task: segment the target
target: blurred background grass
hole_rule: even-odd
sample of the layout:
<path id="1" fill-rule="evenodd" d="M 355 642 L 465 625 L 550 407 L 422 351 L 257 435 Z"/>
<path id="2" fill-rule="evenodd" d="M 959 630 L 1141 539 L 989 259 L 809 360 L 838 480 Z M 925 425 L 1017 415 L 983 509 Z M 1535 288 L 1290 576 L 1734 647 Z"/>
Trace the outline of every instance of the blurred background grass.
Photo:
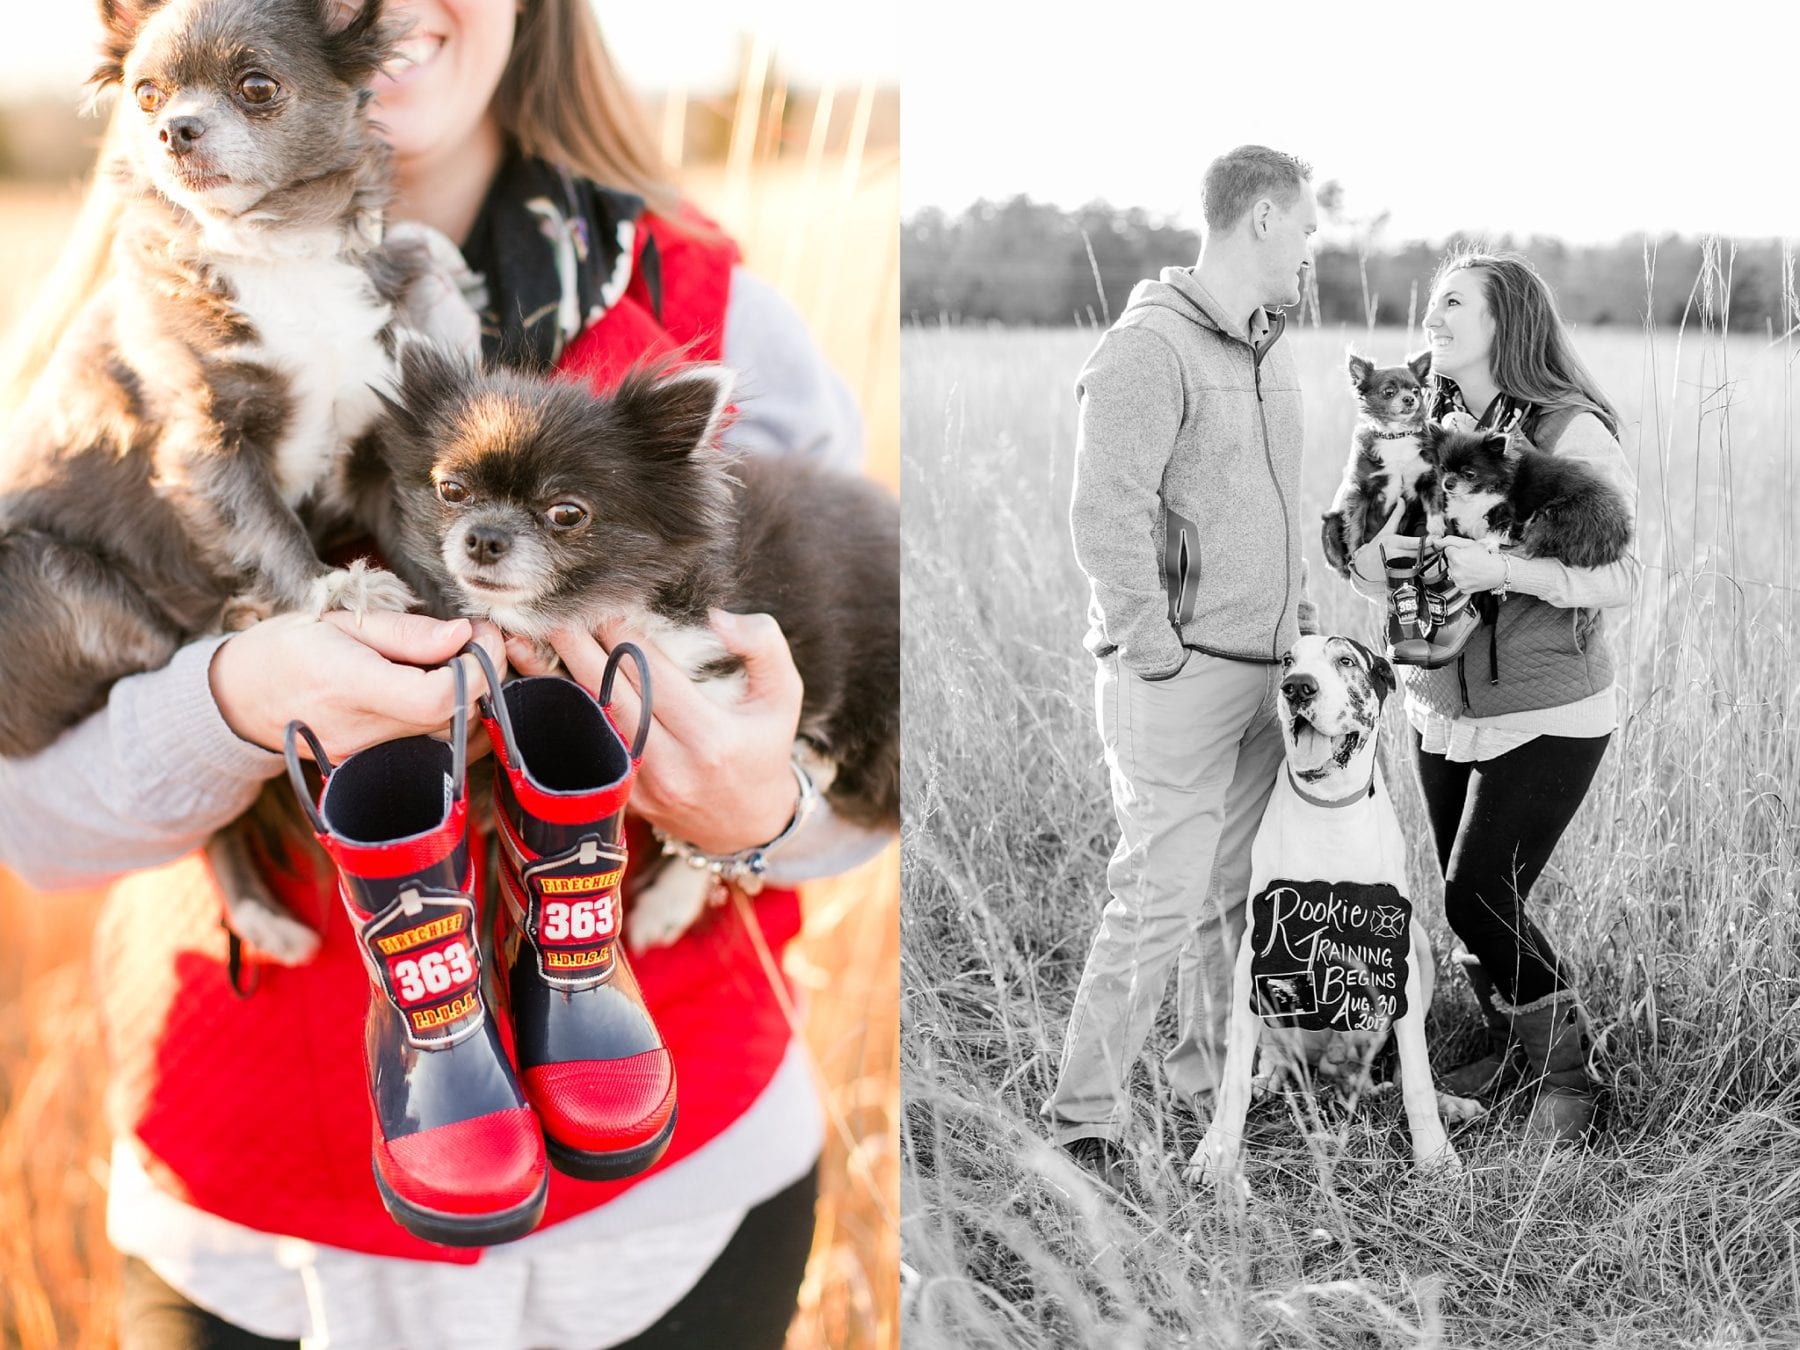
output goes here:
<path id="1" fill-rule="evenodd" d="M 775 283 L 801 309 L 826 355 L 857 395 L 864 414 L 868 473 L 898 490 L 898 122 L 896 90 L 871 79 L 845 85 L 792 86 L 770 40 L 745 38 L 732 88 L 705 94 L 672 87 L 648 103 L 686 192 L 741 242 L 748 267 Z M 103 1229 L 109 1136 L 100 1111 L 106 1068 L 86 983 L 91 928 L 104 892 L 36 894 L 0 870 L 0 1345 L 30 1350 L 111 1346 L 117 1261 Z M 804 994 L 801 1013 L 829 1113 L 816 1238 L 789 1350 L 898 1346 L 898 847 L 853 874 L 804 889 L 806 929 L 788 955 L 787 972 Z M 41 101 L 1 121 L 14 145 L 32 144 L 38 160 L 13 167 L 32 176 L 0 178 L 0 334 L 10 329 L 57 256 L 81 195 L 80 173 L 101 123 L 73 120 L 74 94 Z M 43 148 L 44 136 L 63 138 L 56 155 Z"/>

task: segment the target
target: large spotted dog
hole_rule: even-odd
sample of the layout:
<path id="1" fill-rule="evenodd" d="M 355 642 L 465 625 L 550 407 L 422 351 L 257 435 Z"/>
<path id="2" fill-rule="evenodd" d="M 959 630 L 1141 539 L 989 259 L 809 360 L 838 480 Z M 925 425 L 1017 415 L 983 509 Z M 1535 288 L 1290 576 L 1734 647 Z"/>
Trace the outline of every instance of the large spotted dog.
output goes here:
<path id="1" fill-rule="evenodd" d="M 1381 710 L 1395 680 L 1389 663 L 1348 637 L 1302 636 L 1284 659 L 1280 712 L 1286 760 L 1253 844 L 1248 920 L 1236 963 L 1226 1057 L 1211 1124 L 1185 1171 L 1192 1183 L 1236 1174 L 1245 1119 L 1252 1096 L 1287 1075 L 1317 1077 L 1352 1095 L 1368 1087 L 1370 1063 L 1392 1030 L 1398 1045 L 1402 1090 L 1415 1162 L 1423 1170 L 1455 1172 L 1461 1167 L 1445 1131 L 1444 1116 L 1456 1124 L 1482 1114 L 1479 1103 L 1435 1093 L 1423 1033 L 1435 977 L 1431 949 L 1408 901 L 1404 841 L 1375 756 Z"/>

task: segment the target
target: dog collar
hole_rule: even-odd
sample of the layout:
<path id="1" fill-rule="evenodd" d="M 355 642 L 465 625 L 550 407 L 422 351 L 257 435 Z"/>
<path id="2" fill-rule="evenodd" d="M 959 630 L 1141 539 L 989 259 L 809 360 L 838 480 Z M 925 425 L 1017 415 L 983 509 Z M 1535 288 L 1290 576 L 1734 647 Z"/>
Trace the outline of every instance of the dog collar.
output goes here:
<path id="1" fill-rule="evenodd" d="M 1415 437 L 1421 434 L 1420 429 L 1414 429 L 1398 432 L 1378 432 L 1370 433 L 1372 439 L 1402 439 Z"/>
<path id="2" fill-rule="evenodd" d="M 1302 787 L 1290 768 L 1288 772 L 1290 784 L 1298 795 L 1306 802 L 1317 807 L 1336 809 L 1352 806 L 1374 795 L 1375 781 L 1372 773 L 1366 792 L 1352 794 L 1344 798 L 1336 800 L 1328 800 L 1315 796 Z"/>

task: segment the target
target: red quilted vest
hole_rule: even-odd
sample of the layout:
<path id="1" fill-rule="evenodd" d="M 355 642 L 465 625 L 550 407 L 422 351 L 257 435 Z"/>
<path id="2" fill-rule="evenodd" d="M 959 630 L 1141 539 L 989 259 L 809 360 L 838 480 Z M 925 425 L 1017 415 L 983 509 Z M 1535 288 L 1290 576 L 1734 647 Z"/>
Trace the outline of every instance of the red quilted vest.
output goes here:
<path id="1" fill-rule="evenodd" d="M 324 856 L 312 850 L 316 870 L 270 877 L 280 897 L 324 934 L 320 954 L 302 968 L 259 965 L 255 993 L 240 999 L 227 976 L 227 942 L 218 887 L 202 854 L 121 881 L 108 900 L 96 940 L 97 984 L 112 1064 L 108 1103 L 115 1132 L 132 1138 L 157 1184 L 196 1207 L 255 1229 L 382 1255 L 467 1263 L 479 1260 L 479 1250 L 443 1248 L 414 1238 L 391 1220 L 380 1202 L 369 1161 L 369 1111 L 361 1038 L 370 988 Z M 744 1113 L 773 1076 L 790 1039 L 789 1027 L 755 941 L 735 904 L 712 910 L 675 945 L 633 958 L 634 971 L 675 1060 L 680 1094 L 679 1124 L 665 1157 L 649 1172 L 619 1183 L 586 1183 L 553 1172 L 545 1226 L 592 1209 L 705 1145 Z M 604 390 L 637 360 L 664 355 L 718 359 L 735 248 L 726 240 L 675 233 L 650 220 L 661 258 L 662 304 L 657 313 L 639 270 L 622 299 L 566 349 L 558 369 Z M 799 900 L 793 891 L 765 890 L 751 908 L 763 943 L 776 960 L 800 926 Z M 641 826 L 630 835 L 634 860 L 656 846 Z"/>

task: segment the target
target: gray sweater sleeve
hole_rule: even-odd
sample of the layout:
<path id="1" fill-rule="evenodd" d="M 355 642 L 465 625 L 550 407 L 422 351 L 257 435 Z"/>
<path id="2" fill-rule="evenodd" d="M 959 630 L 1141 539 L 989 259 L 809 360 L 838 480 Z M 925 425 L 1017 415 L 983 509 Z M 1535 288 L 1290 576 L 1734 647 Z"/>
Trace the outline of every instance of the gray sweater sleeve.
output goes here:
<path id="1" fill-rule="evenodd" d="M 220 715 L 209 685 L 210 662 L 223 637 L 209 637 L 184 646 L 165 668 L 120 679 L 112 688 L 106 705 L 35 757 L 0 760 L 0 862 L 40 890 L 96 884 L 135 869 L 171 860 L 204 843 L 212 832 L 246 810 L 265 781 L 280 769 L 281 757 L 238 738 Z"/>
<path id="2" fill-rule="evenodd" d="M 281 757 L 239 739 L 225 723 L 210 692 L 209 664 L 223 637 L 189 643 L 165 668 L 117 681 L 104 707 L 34 758 L 0 761 L 0 863 L 40 890 L 97 884 L 136 869 L 172 860 L 201 845 L 251 805 L 264 781 L 281 770 Z M 853 397 L 822 357 L 797 313 L 769 287 L 739 269 L 734 275 L 725 336 L 726 357 L 740 364 L 746 380 L 740 421 L 746 449 L 754 453 L 800 453 L 851 472 L 860 467 L 862 430 Z M 769 855 L 770 871 L 784 884 L 840 871 L 880 852 L 890 836 L 841 822 L 827 807 Z"/>
<path id="3" fill-rule="evenodd" d="M 1140 327 L 1109 331 L 1076 382 L 1079 411 L 1071 524 L 1076 560 L 1090 580 L 1108 641 L 1117 647 L 1124 666 L 1152 680 L 1175 674 L 1188 656 L 1169 617 L 1156 541 L 1162 479 L 1176 442 L 1184 409 L 1183 385 L 1176 353 L 1160 337 Z"/>

